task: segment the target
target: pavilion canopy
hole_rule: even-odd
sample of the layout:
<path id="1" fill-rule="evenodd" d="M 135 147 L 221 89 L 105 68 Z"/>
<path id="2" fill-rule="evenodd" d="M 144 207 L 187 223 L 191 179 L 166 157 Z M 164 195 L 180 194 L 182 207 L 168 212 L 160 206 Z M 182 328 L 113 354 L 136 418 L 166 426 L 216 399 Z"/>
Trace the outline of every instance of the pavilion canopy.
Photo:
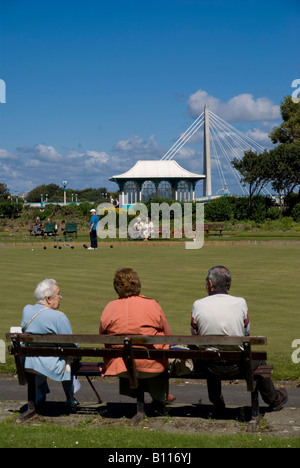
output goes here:
<path id="1" fill-rule="evenodd" d="M 111 177 L 110 180 L 118 183 L 120 182 L 137 180 L 141 181 L 154 180 L 164 180 L 177 179 L 178 181 L 183 180 L 188 180 L 196 182 L 205 178 L 205 176 L 190 172 L 181 167 L 175 160 L 161 161 L 163 160 L 147 161 L 143 160 L 137 162 L 130 170 L 122 174 Z"/>
<path id="2" fill-rule="evenodd" d="M 122 174 L 111 177 L 110 180 L 117 183 L 121 192 L 121 202 L 123 206 L 126 203 L 134 203 L 143 199 L 148 200 L 155 195 L 178 200 L 195 200 L 195 187 L 197 182 L 205 178 L 205 176 L 190 172 L 181 167 L 175 160 L 140 160 L 129 170 Z"/>

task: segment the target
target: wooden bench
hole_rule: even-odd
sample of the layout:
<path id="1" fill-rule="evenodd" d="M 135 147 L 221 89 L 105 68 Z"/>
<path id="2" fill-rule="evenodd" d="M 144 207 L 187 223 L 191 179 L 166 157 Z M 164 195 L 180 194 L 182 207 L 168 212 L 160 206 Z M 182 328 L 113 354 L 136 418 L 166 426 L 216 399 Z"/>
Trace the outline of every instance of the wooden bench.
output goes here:
<path id="1" fill-rule="evenodd" d="M 131 421 L 131 425 L 135 425 L 145 417 L 143 380 L 137 378 L 135 359 L 178 359 L 185 360 L 189 359 L 205 361 L 231 361 L 239 364 L 240 374 L 233 379 L 244 379 L 247 383 L 247 389 L 251 394 L 252 418 L 250 422 L 250 427 L 255 428 L 259 420 L 259 401 L 257 385 L 257 378 L 271 378 L 273 367 L 266 365 L 260 366 L 253 372 L 253 361 L 266 361 L 268 354 L 264 351 L 252 351 L 252 345 L 267 345 L 267 337 L 193 336 L 143 336 L 132 335 L 126 336 L 90 335 L 40 335 L 11 333 L 6 335 L 6 340 L 12 344 L 9 348 L 10 354 L 14 356 L 20 386 L 28 383 L 28 411 L 19 417 L 20 421 L 25 420 L 35 414 L 35 388 L 33 376 L 24 370 L 24 356 L 56 356 L 69 357 L 77 359 L 77 365 L 73 367 L 73 375 L 86 377 L 91 385 L 100 404 L 102 401 L 90 379 L 91 376 L 101 376 L 103 372 L 103 363 L 83 361 L 83 358 L 122 357 L 126 365 L 129 377 L 130 388 L 137 390 L 137 413 Z M 243 349 L 213 351 L 205 349 L 155 349 L 154 344 L 165 344 L 181 346 L 201 347 L 218 346 L 243 347 Z M 182 378 L 195 379 L 207 379 L 207 374 L 193 372 Z M 232 376 L 224 376 L 221 380 L 233 380 Z M 174 377 L 166 372 L 166 378 Z M 118 345 L 122 347 L 111 347 Z"/>
<path id="2" fill-rule="evenodd" d="M 33 236 L 44 236 L 45 232 L 45 230 L 44 225 L 41 225 L 37 230 L 35 234 L 34 231 L 34 227 L 36 226 L 32 226 L 31 230 L 30 228 L 29 231 L 30 235 Z"/>
<path id="3" fill-rule="evenodd" d="M 218 231 L 220 236 L 222 236 L 223 228 L 224 230 L 224 225 L 216 224 L 206 224 L 204 227 L 205 231 L 207 235 L 211 234 L 211 231 Z"/>
<path id="4" fill-rule="evenodd" d="M 67 238 L 71 236 L 71 238 L 77 238 L 78 227 L 77 223 L 69 222 L 70 223 L 66 223 L 65 228 L 63 233 L 66 241 L 68 240 Z"/>

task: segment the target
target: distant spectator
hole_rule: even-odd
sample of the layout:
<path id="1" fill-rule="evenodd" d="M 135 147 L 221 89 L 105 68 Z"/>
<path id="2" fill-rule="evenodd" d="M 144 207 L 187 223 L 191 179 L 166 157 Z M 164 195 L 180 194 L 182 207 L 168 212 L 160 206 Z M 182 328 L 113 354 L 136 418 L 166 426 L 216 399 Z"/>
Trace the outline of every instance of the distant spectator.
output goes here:
<path id="1" fill-rule="evenodd" d="M 133 226 L 130 233 L 130 240 L 141 240 L 142 238 L 145 227 L 144 223 L 142 222 L 140 216 L 139 218 L 138 216 L 137 221 Z"/>
<path id="2" fill-rule="evenodd" d="M 42 223 L 39 217 L 37 217 L 35 222 L 33 235 L 36 236 L 38 232 L 41 232 L 42 224 Z"/>
<path id="3" fill-rule="evenodd" d="M 151 236 L 152 235 L 154 231 L 154 227 L 153 223 L 149 217 L 148 217 L 145 224 L 144 225 L 144 235 L 145 241 L 148 241 Z"/>

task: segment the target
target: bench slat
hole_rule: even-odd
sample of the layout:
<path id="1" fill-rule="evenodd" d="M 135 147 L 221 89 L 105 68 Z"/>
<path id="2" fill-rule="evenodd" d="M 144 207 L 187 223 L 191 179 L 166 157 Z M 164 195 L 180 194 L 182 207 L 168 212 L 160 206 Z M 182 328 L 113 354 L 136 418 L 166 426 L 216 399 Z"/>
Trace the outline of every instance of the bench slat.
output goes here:
<path id="1" fill-rule="evenodd" d="M 126 338 L 130 338 L 133 345 L 159 344 L 182 345 L 193 345 L 191 344 L 202 346 L 214 345 L 218 346 L 231 345 L 238 345 L 242 346 L 245 341 L 253 345 L 267 345 L 267 338 L 263 336 L 253 336 L 247 337 L 241 336 L 201 336 L 181 335 L 157 336 L 129 335 L 83 335 L 79 334 L 71 335 L 37 335 L 27 333 L 18 335 L 20 341 L 24 343 L 41 343 L 66 344 L 70 343 L 99 344 L 122 344 Z M 6 338 L 9 343 L 14 335 L 11 334 L 7 334 Z"/>
<path id="2" fill-rule="evenodd" d="M 135 359 L 167 359 L 171 358 L 186 359 L 215 360 L 228 360 L 239 361 L 243 351 L 218 351 L 196 350 L 180 350 L 174 349 L 170 350 L 154 349 L 146 349 L 136 348 L 132 347 L 133 353 Z M 48 347 L 26 346 L 22 348 L 22 356 L 57 356 L 82 357 L 86 356 L 95 357 L 105 357 L 110 358 L 123 357 L 124 353 L 122 348 L 80 348 Z M 257 360 L 266 360 L 266 352 L 252 352 L 251 355 L 252 359 Z"/>

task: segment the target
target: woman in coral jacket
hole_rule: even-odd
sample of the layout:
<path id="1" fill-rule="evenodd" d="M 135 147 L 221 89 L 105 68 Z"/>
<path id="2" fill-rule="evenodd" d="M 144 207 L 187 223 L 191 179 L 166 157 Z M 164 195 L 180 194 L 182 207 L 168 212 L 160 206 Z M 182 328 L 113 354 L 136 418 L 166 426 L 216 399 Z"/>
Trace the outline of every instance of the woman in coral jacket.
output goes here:
<path id="1" fill-rule="evenodd" d="M 140 295 L 141 283 L 138 274 L 133 270 L 129 268 L 124 268 L 117 271 L 114 278 L 114 286 L 119 298 L 107 304 L 102 314 L 99 329 L 100 334 L 113 335 L 171 335 L 172 332 L 162 309 L 156 300 Z M 145 359 L 136 359 L 135 361 L 137 372 L 137 378 L 144 379 L 144 387 L 150 394 L 154 401 L 165 402 L 168 397 L 168 380 L 162 374 L 168 365 L 168 359 L 147 360 Z M 135 393 L 130 389 L 126 367 L 122 358 L 105 359 L 105 376 L 110 376 L 112 375 L 120 377 L 120 394 L 136 397 Z M 168 345 L 154 345 L 159 349 L 168 349 Z"/>

